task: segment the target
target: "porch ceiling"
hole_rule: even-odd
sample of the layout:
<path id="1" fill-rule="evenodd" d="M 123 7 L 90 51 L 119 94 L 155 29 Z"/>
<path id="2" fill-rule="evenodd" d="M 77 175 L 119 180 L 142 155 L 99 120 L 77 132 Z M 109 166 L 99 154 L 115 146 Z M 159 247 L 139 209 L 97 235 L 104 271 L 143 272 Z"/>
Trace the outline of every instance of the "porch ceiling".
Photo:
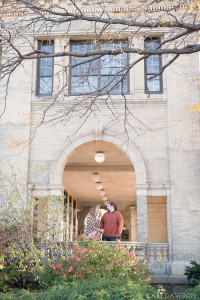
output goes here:
<path id="1" fill-rule="evenodd" d="M 78 206 L 90 206 L 96 203 L 103 204 L 102 196 L 100 196 L 99 192 L 96 188 L 96 184 L 92 179 L 92 173 L 99 173 L 101 182 L 109 201 L 116 203 L 119 210 L 130 204 L 135 204 L 136 196 L 134 185 L 136 179 L 133 166 L 125 153 L 117 146 L 111 143 L 99 141 L 95 142 L 91 142 L 84 144 L 73 151 L 70 156 L 64 170 L 63 181 L 65 187 L 78 201 Z M 95 162 L 94 158 L 95 152 L 102 151 L 105 155 L 105 161 L 100 164 Z"/>

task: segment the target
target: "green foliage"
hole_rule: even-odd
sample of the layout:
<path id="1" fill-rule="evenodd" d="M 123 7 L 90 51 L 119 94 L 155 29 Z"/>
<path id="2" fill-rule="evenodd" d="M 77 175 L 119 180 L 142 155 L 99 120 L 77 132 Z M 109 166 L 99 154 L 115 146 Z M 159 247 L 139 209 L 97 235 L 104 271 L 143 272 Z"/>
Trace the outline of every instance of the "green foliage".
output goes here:
<path id="1" fill-rule="evenodd" d="M 12 287 L 24 288 L 31 284 L 35 285 L 34 276 L 35 268 L 39 268 L 42 264 L 43 256 L 43 252 L 35 246 L 35 242 L 42 244 L 48 244 L 51 236 L 51 243 L 50 248 L 55 250 L 61 229 L 58 225 L 58 218 L 62 209 L 61 203 L 62 199 L 61 197 L 51 196 L 45 198 L 41 204 L 37 199 L 29 199 L 30 208 L 26 210 L 24 195 L 27 195 L 27 185 L 22 183 L 25 182 L 20 173 L 11 166 L 11 170 L 10 175 L 4 174 L 0 169 L 0 195 L 1 203 L 3 207 L 3 211 L 1 215 L 0 230 L 0 291 L 4 291 Z M 48 211 L 48 202 L 53 201 L 55 206 L 50 218 Z"/>
<path id="2" fill-rule="evenodd" d="M 28 240 L 26 244 L 22 239 L 20 245 L 17 236 L 16 243 L 12 240 L 9 243 L 8 237 L 12 237 L 11 236 L 9 231 L 13 231 L 15 234 L 15 230 L 14 226 L 8 230 L 4 231 L 4 235 L 1 239 L 0 254 L 0 277 L 1 281 L 0 286 L 0 291 L 4 291 L 13 286 L 21 288 L 25 288 L 30 281 L 32 275 L 32 282 L 33 280 L 33 275 L 35 268 L 39 267 L 43 257 L 43 253 L 35 247 L 34 243 L 29 241 Z M 18 230 L 20 231 L 19 225 L 17 226 Z"/>
<path id="3" fill-rule="evenodd" d="M 186 267 L 185 272 L 184 274 L 187 275 L 187 278 L 191 285 L 194 286 L 199 284 L 200 280 L 200 263 L 199 265 L 196 261 L 192 261 L 190 262 L 191 266 Z"/>
<path id="4" fill-rule="evenodd" d="M 200 299 L 200 284 L 192 288 L 188 289 L 183 293 L 182 297 L 177 298 L 181 300 L 190 299 Z"/>
<path id="5" fill-rule="evenodd" d="M 48 264 L 44 265 L 42 269 L 38 269 L 36 273 L 36 278 L 43 284 L 50 286 L 62 282 L 68 282 L 86 279 L 106 277 L 109 278 L 118 278 L 120 279 L 128 277 L 135 282 L 149 281 L 149 271 L 147 267 L 147 263 L 145 260 L 141 260 L 136 256 L 123 247 L 120 243 L 115 243 L 111 245 L 105 242 L 100 242 L 93 240 L 95 241 L 74 243 L 72 250 L 72 256 L 66 259 L 60 259 L 56 261 L 52 261 Z"/>
<path id="6" fill-rule="evenodd" d="M 111 300 L 136 299 L 140 300 L 145 299 L 155 299 L 161 300 L 162 298 L 154 288 L 149 285 L 142 285 L 134 282 L 127 278 L 126 279 L 114 278 L 99 278 L 101 279 L 85 280 L 81 282 L 76 281 L 65 286 L 55 286 L 47 290 L 33 293 L 23 290 L 16 293 L 8 293 L 5 295 L 0 295 L 2 300 L 15 299 L 24 300 L 34 299 L 47 300 L 45 299 L 52 300 L 64 299 L 71 300 Z"/>

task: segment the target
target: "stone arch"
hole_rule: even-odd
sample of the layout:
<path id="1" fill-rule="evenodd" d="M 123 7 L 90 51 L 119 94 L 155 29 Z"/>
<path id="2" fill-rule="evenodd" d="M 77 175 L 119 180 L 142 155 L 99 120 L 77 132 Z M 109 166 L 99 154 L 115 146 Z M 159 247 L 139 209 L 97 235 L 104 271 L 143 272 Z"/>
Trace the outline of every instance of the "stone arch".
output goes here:
<path id="1" fill-rule="evenodd" d="M 74 150 L 81 145 L 85 143 L 99 140 L 109 142 L 114 144 L 121 148 L 125 152 L 129 158 L 134 167 L 136 174 L 136 184 L 146 184 L 147 182 L 145 165 L 142 157 L 136 146 L 129 142 L 129 143 L 124 139 L 118 137 L 108 133 L 103 133 L 102 135 L 96 136 L 95 133 L 87 133 L 89 134 L 82 135 L 75 138 L 63 146 L 61 150 L 60 150 L 52 164 L 50 172 L 50 185 L 62 185 L 62 181 L 64 169 L 70 154 Z"/>

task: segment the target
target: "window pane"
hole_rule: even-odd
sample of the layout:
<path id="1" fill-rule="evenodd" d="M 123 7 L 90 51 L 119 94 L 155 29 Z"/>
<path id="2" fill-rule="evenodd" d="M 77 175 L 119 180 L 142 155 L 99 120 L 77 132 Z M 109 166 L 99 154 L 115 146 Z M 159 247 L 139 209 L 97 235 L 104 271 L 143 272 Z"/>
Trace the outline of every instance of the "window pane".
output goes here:
<path id="1" fill-rule="evenodd" d="M 102 58 L 101 59 L 101 74 L 104 75 L 112 75 L 116 74 L 122 70 L 123 70 L 127 63 L 127 54 L 120 54 L 115 56 L 107 55 Z"/>
<path id="2" fill-rule="evenodd" d="M 49 52 L 53 53 L 53 44 L 52 43 L 50 44 L 47 43 L 46 45 L 45 43 L 40 45 L 40 50 Z"/>
<path id="3" fill-rule="evenodd" d="M 38 75 L 37 82 L 37 93 L 43 95 L 48 94 L 46 95 L 52 94 L 53 88 L 53 67 L 54 59 L 51 57 L 47 57 L 43 58 L 39 58 L 38 60 L 38 64 L 37 77 Z M 42 51 L 53 53 L 54 49 L 54 41 L 39 41 L 38 44 L 38 48 Z"/>
<path id="4" fill-rule="evenodd" d="M 122 53 L 118 55 L 107 55 L 101 58 L 101 74 L 104 75 L 113 75 L 119 72 L 126 66 L 127 62 L 127 55 L 126 53 Z M 123 42 L 119 42 L 115 41 L 117 42 L 108 43 L 110 42 L 102 44 L 101 47 L 103 49 L 113 50 L 120 49 L 122 52 L 124 48 L 127 48 L 127 43 Z"/>
<path id="5" fill-rule="evenodd" d="M 73 42 L 71 45 L 72 52 L 82 53 L 94 50 L 96 46 L 95 47 L 95 43 L 88 42 L 84 42 L 84 41 L 82 42 Z"/>
<path id="6" fill-rule="evenodd" d="M 161 90 L 160 83 L 160 76 L 154 78 L 150 80 L 148 80 L 148 78 L 149 78 L 153 75 L 147 75 L 147 83 L 147 87 L 150 92 L 152 91 L 153 92 L 159 92 Z"/>
<path id="7" fill-rule="evenodd" d="M 40 84 L 39 93 L 42 94 L 51 94 L 52 92 L 52 77 L 44 77 L 40 78 Z"/>
<path id="8" fill-rule="evenodd" d="M 114 79 L 115 80 L 108 85 L 110 86 L 102 91 L 110 91 L 111 89 L 121 77 L 124 73 L 123 69 L 127 64 L 127 54 L 121 53 L 118 55 L 107 55 L 94 61 L 90 62 L 85 62 L 93 57 L 92 56 L 87 58 L 72 57 L 71 80 L 71 92 L 81 94 L 93 92 L 98 91 L 98 87 L 103 88 L 103 86 Z M 79 53 L 87 52 L 89 51 L 107 49 L 112 50 L 119 49 L 122 51 L 127 46 L 127 42 L 123 41 L 115 41 L 111 43 L 109 42 L 96 43 L 88 42 L 73 42 L 71 46 L 72 52 Z M 121 93 L 122 84 L 120 82 L 110 93 Z M 128 80 L 127 75 L 124 81 L 123 91 L 127 93 L 128 89 L 127 81 Z M 77 64 L 81 65 L 74 67 L 72 66 Z M 119 75 L 115 79 L 113 75 Z"/>
<path id="9" fill-rule="evenodd" d="M 51 58 L 43 58 L 41 59 L 40 60 L 40 76 L 52 76 L 53 66 L 53 59 Z"/>
<path id="10" fill-rule="evenodd" d="M 154 74 L 159 73 L 160 69 L 159 71 L 160 67 L 159 69 L 159 56 L 157 55 L 153 55 L 147 58 L 147 74 L 149 73 Z"/>
<path id="11" fill-rule="evenodd" d="M 98 73 L 98 64 L 97 66 L 98 61 L 96 60 L 95 60 L 91 62 L 87 62 L 89 60 L 93 58 L 92 56 L 90 57 L 72 57 L 72 70 L 72 75 L 97 75 Z M 76 43 L 72 43 L 72 52 L 82 53 L 86 52 L 93 51 L 95 47 L 95 45 L 91 43 L 78 42 Z M 79 64 L 84 62 L 85 60 L 86 62 L 86 63 L 75 67 L 73 67 L 73 65 Z"/>
<path id="12" fill-rule="evenodd" d="M 77 58 L 72 60 L 72 75 L 97 75 L 98 73 L 98 61 L 95 61 L 79 65 L 73 68 L 73 65 L 83 62 L 85 59 L 84 60 L 79 58 L 77 60 Z"/>
<path id="13" fill-rule="evenodd" d="M 121 76 L 117 76 L 115 79 L 115 76 L 101 76 L 101 88 L 103 88 L 104 86 L 103 92 L 116 93 L 121 93 L 122 91 L 122 78 Z M 123 92 L 126 93 L 128 92 L 128 86 L 127 81 L 128 83 L 127 77 L 127 75 L 123 80 Z"/>
<path id="14" fill-rule="evenodd" d="M 158 76 L 150 80 L 147 79 L 159 73 L 161 69 L 161 56 L 157 55 L 151 55 L 145 60 L 146 64 L 146 72 L 145 77 L 147 84 L 147 92 L 156 92 L 160 94 L 162 85 L 161 84 L 162 77 L 160 76 Z M 160 39 L 156 38 L 157 39 L 152 38 L 150 39 L 145 40 L 145 48 L 148 50 L 153 50 L 158 47 L 160 43 Z"/>
<path id="15" fill-rule="evenodd" d="M 158 40 L 150 40 L 147 42 L 145 42 L 145 48 L 148 50 L 153 50 L 157 48 L 160 43 L 160 41 Z"/>
<path id="16" fill-rule="evenodd" d="M 83 76 L 79 77 L 72 77 L 71 80 L 71 89 L 72 93 L 76 93 L 81 94 L 89 93 L 97 91 L 98 85 L 98 77 L 96 76 L 92 76 L 86 77 Z"/>

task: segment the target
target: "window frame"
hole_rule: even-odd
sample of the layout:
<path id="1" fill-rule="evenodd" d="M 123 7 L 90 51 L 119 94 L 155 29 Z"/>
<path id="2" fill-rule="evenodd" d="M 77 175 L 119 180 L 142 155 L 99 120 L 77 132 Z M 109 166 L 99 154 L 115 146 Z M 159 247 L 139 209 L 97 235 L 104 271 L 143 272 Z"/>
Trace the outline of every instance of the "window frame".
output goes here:
<path id="1" fill-rule="evenodd" d="M 147 76 L 149 75 L 154 76 L 152 75 L 156 75 L 156 72 L 155 74 L 149 73 L 147 73 L 147 59 L 149 58 L 145 58 L 144 63 L 144 76 L 145 90 L 145 94 L 163 94 L 163 78 L 162 74 L 159 75 L 154 78 L 159 77 L 160 88 L 159 91 L 150 91 L 147 86 L 147 80 L 148 82 Z M 161 43 L 161 37 L 149 37 L 144 40 L 145 50 L 146 48 L 146 43 L 152 41 L 159 41 L 157 42 Z M 162 55 L 159 55 L 159 72 L 161 71 L 162 67 Z M 151 55 L 148 57 L 152 56 L 154 55 Z M 157 53 L 156 55 L 158 55 Z"/>
<path id="2" fill-rule="evenodd" d="M 37 64 L 36 81 L 36 96 L 51 96 L 53 93 L 54 75 L 54 57 L 52 57 L 52 72 L 51 76 L 43 76 L 39 75 L 41 74 L 40 68 L 41 58 L 38 58 L 37 60 Z M 50 93 L 40 93 L 40 78 L 52 78 L 52 88 Z M 38 38 L 37 42 L 38 44 L 37 46 L 38 50 L 41 50 L 41 47 L 44 42 L 50 45 L 52 43 L 53 48 L 52 53 L 54 53 L 55 45 L 55 40 L 49 40 L 43 39 L 45 40 L 39 40 Z"/>
<path id="3" fill-rule="evenodd" d="M 70 66 L 69 71 L 69 79 L 68 83 L 69 88 L 68 93 L 69 96 L 80 96 L 89 94 L 91 93 L 78 93 L 72 92 L 72 77 L 76 77 L 72 75 L 72 62 L 73 56 L 70 56 L 69 62 Z M 70 40 L 70 52 L 72 52 L 72 45 L 79 42 L 84 43 L 92 43 L 93 40 L 92 39 L 90 40 Z M 96 76 L 98 77 L 98 89 L 100 88 L 101 76 L 101 66 L 100 62 L 101 58 L 98 58 L 97 61 L 99 62 L 98 65 L 98 72 Z M 130 93 L 130 70 L 127 75 L 127 92 L 124 92 L 125 95 L 129 95 Z M 129 45 L 129 40 L 127 39 L 115 39 L 111 42 L 126 42 L 127 44 L 128 47 Z M 120 95 L 123 93 L 115 92 L 111 92 L 110 95 Z M 126 58 L 127 66 L 129 63 L 129 53 L 126 53 L 127 56 L 127 60 Z M 95 92 L 92 94 L 97 95 L 101 95 L 101 93 Z M 101 40 L 102 44 L 104 42 L 107 42 L 107 40 Z M 79 75 L 77 77 L 85 77 Z M 94 74 L 93 76 L 95 76 Z"/>

